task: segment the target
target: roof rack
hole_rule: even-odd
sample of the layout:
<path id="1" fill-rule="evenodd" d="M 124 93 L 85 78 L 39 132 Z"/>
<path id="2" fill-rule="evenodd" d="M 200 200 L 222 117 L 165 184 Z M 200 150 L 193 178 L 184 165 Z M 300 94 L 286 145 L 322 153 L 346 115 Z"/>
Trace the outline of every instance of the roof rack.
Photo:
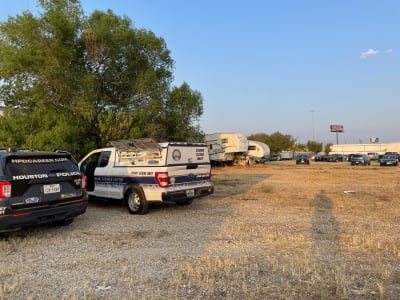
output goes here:
<path id="1" fill-rule="evenodd" d="M 160 147 L 158 143 L 152 139 L 150 138 L 140 138 L 142 139 L 127 140 L 123 140 L 111 141 L 110 144 L 118 150 L 123 151 L 144 151 L 153 150 L 159 151 Z"/>

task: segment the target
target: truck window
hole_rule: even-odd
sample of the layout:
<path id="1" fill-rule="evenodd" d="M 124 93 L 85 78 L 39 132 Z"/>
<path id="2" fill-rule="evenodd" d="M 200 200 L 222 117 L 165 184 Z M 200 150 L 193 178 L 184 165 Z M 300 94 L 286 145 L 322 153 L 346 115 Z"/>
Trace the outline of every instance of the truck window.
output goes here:
<path id="1" fill-rule="evenodd" d="M 98 166 L 101 167 L 106 167 L 108 164 L 111 153 L 111 151 L 105 151 L 101 153 Z"/>

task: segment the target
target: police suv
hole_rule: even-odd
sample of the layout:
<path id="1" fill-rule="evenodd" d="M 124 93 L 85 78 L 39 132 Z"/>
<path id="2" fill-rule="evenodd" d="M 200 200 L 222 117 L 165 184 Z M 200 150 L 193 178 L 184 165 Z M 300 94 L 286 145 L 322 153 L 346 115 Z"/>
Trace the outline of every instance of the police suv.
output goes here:
<path id="1" fill-rule="evenodd" d="M 213 194 L 213 186 L 211 180 L 211 169 L 207 145 L 203 143 L 172 142 L 158 143 L 150 139 L 137 139 L 135 140 L 123 140 L 111 142 L 112 147 L 93 150 L 82 159 L 78 164 L 82 173 L 87 176 L 87 193 L 89 197 L 108 199 L 123 200 L 131 214 L 145 214 L 148 210 L 149 202 L 162 202 L 171 201 L 181 205 L 190 204 L 196 198 Z"/>
<path id="2" fill-rule="evenodd" d="M 85 190 L 86 184 L 86 177 L 82 175 L 73 157 L 68 153 L 60 151 L 54 152 L 0 148 L 0 232 L 14 230 L 29 226 L 47 223 L 52 223 L 58 225 L 68 225 L 79 215 L 85 213 L 87 206 L 87 198 Z"/>

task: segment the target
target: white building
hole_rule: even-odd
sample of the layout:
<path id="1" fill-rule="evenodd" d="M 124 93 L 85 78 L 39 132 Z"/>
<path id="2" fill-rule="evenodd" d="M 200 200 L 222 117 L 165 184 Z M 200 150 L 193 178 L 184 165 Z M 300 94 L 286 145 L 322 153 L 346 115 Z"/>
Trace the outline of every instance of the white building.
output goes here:
<path id="1" fill-rule="evenodd" d="M 400 142 L 396 143 L 391 143 L 383 144 L 379 143 L 373 144 L 342 144 L 332 145 L 330 154 L 347 154 L 358 153 L 362 154 L 373 153 L 383 154 L 386 152 L 399 152 L 400 154 Z"/>

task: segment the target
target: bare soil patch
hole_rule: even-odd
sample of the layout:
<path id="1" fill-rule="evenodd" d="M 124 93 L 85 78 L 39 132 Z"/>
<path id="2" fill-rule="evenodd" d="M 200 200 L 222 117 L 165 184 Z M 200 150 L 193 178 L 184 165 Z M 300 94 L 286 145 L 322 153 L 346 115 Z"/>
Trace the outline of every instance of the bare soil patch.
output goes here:
<path id="1" fill-rule="evenodd" d="M 195 201 L 189 206 L 183 207 L 172 204 L 151 206 L 149 214 L 142 216 L 130 216 L 126 209 L 115 203 L 91 203 L 87 213 L 78 218 L 68 227 L 41 227 L 22 231 L 0 238 L 0 299 L 39 299 L 46 298 L 61 299 L 333 299 L 398 299 L 400 294 L 400 234 L 399 167 L 351 166 L 347 163 L 312 163 L 308 165 L 297 165 L 292 161 L 245 167 L 213 168 L 215 195 Z"/>

